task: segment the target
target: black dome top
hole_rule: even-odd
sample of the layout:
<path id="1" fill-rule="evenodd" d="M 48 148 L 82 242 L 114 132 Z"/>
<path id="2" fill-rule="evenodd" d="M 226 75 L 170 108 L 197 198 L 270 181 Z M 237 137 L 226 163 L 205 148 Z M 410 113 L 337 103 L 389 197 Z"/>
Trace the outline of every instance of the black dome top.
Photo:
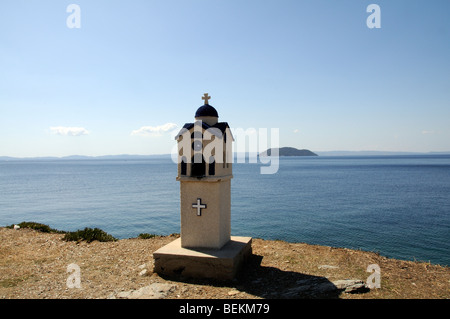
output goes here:
<path id="1" fill-rule="evenodd" d="M 218 113 L 214 107 L 208 104 L 206 104 L 202 106 L 196 111 L 195 117 L 203 117 L 208 116 L 215 117 L 219 118 Z"/>

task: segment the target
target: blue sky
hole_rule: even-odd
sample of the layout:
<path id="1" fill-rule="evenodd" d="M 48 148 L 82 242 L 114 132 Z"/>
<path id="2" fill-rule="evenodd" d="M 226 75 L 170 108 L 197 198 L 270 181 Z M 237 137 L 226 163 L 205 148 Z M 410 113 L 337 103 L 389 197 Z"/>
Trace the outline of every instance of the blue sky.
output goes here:
<path id="1" fill-rule="evenodd" d="M 0 156 L 45 156 L 170 153 L 174 143 L 171 133 L 187 122 L 191 122 L 205 92 L 211 95 L 210 103 L 218 110 L 221 121 L 227 121 L 232 128 L 280 128 L 280 145 L 320 151 L 346 150 L 417 151 L 450 151 L 450 1 L 423 1 L 328 1 L 200 0 L 60 1 L 2 0 L 0 4 Z M 368 29 L 366 7 L 372 3 L 379 4 L 381 11 L 381 28 Z M 81 28 L 68 28 L 66 7 L 73 2 L 81 8 Z"/>

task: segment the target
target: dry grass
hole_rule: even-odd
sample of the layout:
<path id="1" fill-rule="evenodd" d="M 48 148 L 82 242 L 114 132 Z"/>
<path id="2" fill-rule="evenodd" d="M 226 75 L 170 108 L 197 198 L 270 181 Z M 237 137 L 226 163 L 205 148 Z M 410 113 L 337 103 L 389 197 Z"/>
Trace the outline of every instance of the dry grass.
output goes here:
<path id="1" fill-rule="evenodd" d="M 381 288 L 357 294 L 348 294 L 340 292 L 326 295 L 305 294 L 288 297 L 303 298 L 338 298 L 353 299 L 366 298 L 441 299 L 450 297 L 450 268 L 426 263 L 390 259 L 371 252 L 279 241 L 253 240 L 253 256 L 241 272 L 237 279 L 231 282 L 221 283 L 205 280 L 194 280 L 174 281 L 152 273 L 153 263 L 152 252 L 173 240 L 171 236 L 162 237 L 158 236 L 148 239 L 126 239 L 113 242 L 66 242 L 62 240 L 63 235 L 43 233 L 28 229 L 13 230 L 0 227 L 0 298 L 108 298 L 122 291 L 138 289 L 156 282 L 173 284 L 176 288 L 166 297 L 171 298 L 212 298 L 217 299 L 240 298 L 286 298 L 286 291 L 298 285 L 298 281 L 314 279 L 334 281 L 347 278 L 366 280 L 370 273 L 366 272 L 367 266 L 371 264 L 378 264 L 381 270 Z M 65 285 L 68 277 L 67 266 L 73 263 L 80 265 L 82 289 L 70 289 Z M 149 271 L 144 275 L 139 274 L 144 268 Z M 320 267 L 324 265 L 337 267 Z"/>

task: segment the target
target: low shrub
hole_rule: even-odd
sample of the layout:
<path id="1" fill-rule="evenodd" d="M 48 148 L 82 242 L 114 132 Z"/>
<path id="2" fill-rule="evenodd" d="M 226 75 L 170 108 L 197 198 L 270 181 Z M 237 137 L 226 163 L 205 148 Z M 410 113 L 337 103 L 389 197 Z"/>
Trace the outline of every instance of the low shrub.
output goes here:
<path id="1" fill-rule="evenodd" d="M 62 234 L 66 232 L 55 229 L 52 228 L 47 225 L 39 223 L 33 222 L 23 222 L 19 224 L 16 224 L 21 227 L 19 228 L 27 228 L 35 230 L 40 232 L 49 233 L 58 233 Z M 14 224 L 10 226 L 6 226 L 6 228 L 11 228 L 11 230 L 14 226 Z"/>
<path id="2" fill-rule="evenodd" d="M 91 242 L 96 240 L 102 242 L 117 241 L 117 239 L 113 237 L 113 236 L 98 228 L 86 228 L 82 230 L 78 230 L 74 232 L 67 232 L 63 238 L 63 240 L 68 241 L 77 241 L 77 242 L 85 240 L 87 243 L 91 243 Z"/>
<path id="3" fill-rule="evenodd" d="M 153 234 L 146 233 L 142 233 L 138 235 L 138 238 L 141 239 L 148 239 L 153 238 L 157 235 Z"/>

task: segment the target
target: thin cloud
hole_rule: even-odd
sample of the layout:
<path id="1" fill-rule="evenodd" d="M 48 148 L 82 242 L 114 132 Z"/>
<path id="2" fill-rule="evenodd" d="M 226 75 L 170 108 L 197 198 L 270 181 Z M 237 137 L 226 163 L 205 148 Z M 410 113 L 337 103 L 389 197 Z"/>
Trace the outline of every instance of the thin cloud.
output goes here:
<path id="1" fill-rule="evenodd" d="M 136 136 L 160 136 L 167 132 L 170 132 L 177 128 L 177 124 L 171 123 L 167 123 L 159 126 L 144 126 L 138 129 L 131 132 L 131 135 Z"/>
<path id="2" fill-rule="evenodd" d="M 424 130 L 423 129 L 422 134 L 426 135 L 429 134 L 434 134 L 435 132 L 436 131 L 428 130 Z"/>
<path id="3" fill-rule="evenodd" d="M 91 133 L 83 127 L 67 127 L 60 126 L 56 127 L 50 127 L 50 131 L 54 134 L 64 136 L 78 136 L 87 135 Z"/>

